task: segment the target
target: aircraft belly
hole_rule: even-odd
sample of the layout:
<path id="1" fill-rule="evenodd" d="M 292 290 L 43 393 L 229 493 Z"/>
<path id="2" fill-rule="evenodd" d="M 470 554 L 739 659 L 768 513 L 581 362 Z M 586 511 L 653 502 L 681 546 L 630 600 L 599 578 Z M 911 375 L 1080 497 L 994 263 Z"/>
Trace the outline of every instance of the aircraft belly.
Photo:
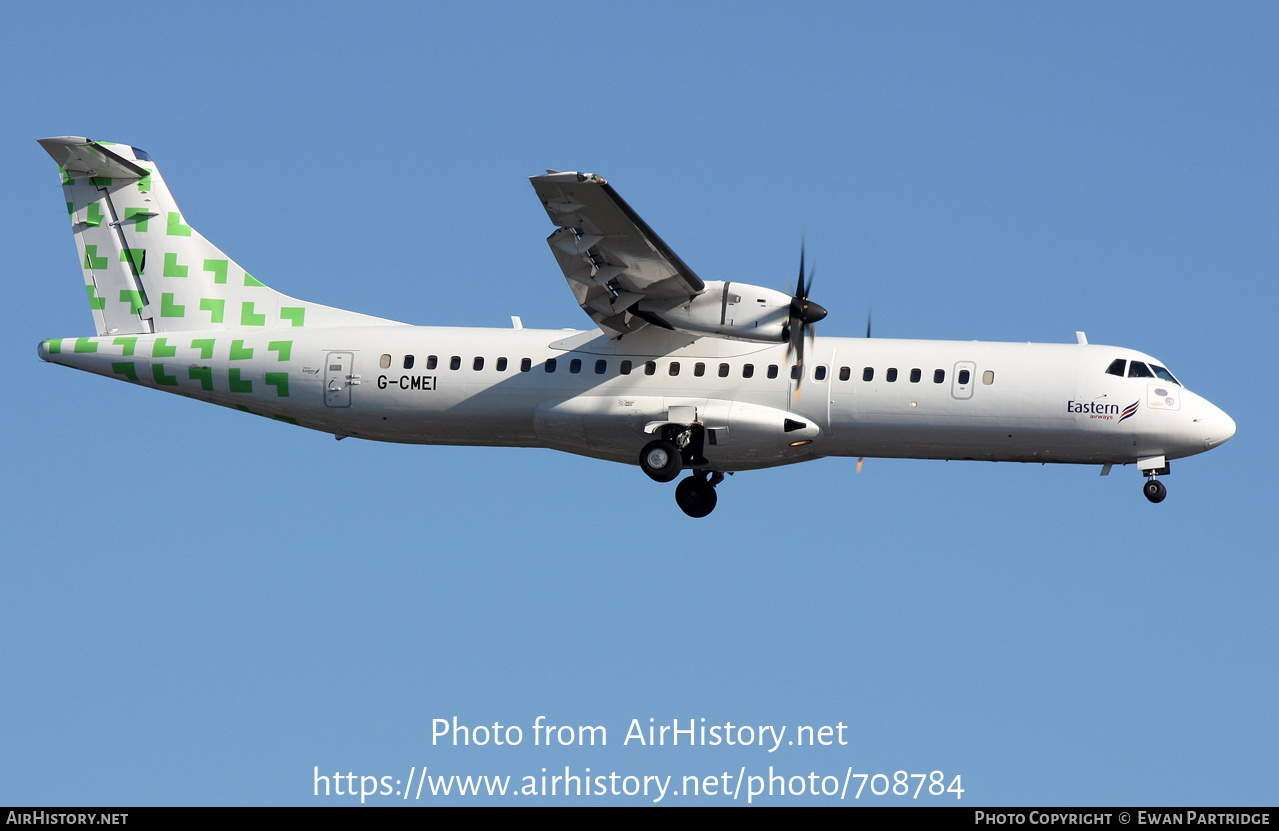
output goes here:
<path id="1" fill-rule="evenodd" d="M 1087 448 L 1071 424 L 1064 420 L 1031 419 L 1003 420 L 975 417 L 918 416 L 905 422 L 887 419 L 860 418 L 833 443 L 827 454 L 940 459 L 969 459 L 995 461 L 1092 461 L 1091 456 L 1080 457 L 1079 452 Z"/>
<path id="2" fill-rule="evenodd" d="M 576 454 L 617 461 L 634 462 L 644 443 L 653 438 L 644 432 L 645 423 L 663 418 L 666 412 L 665 398 L 661 396 L 582 396 L 547 402 L 537 407 L 534 413 L 534 423 L 537 439 L 546 447 Z"/>
<path id="3" fill-rule="evenodd" d="M 1120 461 L 1125 458 L 1122 437 L 1099 441 L 1095 432 L 1082 428 L 1077 420 L 1065 412 L 1048 412 L 1041 402 L 1046 399 L 1035 395 L 955 399 L 946 393 L 907 395 L 870 391 L 859 396 L 832 396 L 832 437 L 824 449 L 826 455 L 1001 461 L 1090 462 Z"/>

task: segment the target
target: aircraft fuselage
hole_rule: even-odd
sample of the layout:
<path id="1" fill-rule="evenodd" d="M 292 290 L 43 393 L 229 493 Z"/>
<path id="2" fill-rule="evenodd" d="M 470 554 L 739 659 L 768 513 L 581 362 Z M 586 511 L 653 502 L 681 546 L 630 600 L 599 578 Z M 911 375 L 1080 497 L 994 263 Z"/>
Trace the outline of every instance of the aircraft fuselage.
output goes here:
<path id="1" fill-rule="evenodd" d="M 727 473 L 834 456 L 1110 464 L 1129 464 L 1146 457 L 1180 458 L 1202 452 L 1231 437 L 1235 425 L 1221 410 L 1192 392 L 1164 379 L 1117 377 L 1105 371 L 1116 358 L 1155 363 L 1149 356 L 1129 349 L 1099 345 L 834 338 L 815 338 L 798 391 L 784 347 L 699 337 L 661 353 L 646 348 L 641 334 L 615 342 L 595 331 L 449 328 L 400 325 L 296 330 L 220 330 L 48 340 L 39 346 L 45 360 L 278 419 L 336 435 L 405 443 L 545 447 L 631 464 L 648 437 L 645 427 L 669 418 L 673 408 L 706 428 L 705 467 Z"/>

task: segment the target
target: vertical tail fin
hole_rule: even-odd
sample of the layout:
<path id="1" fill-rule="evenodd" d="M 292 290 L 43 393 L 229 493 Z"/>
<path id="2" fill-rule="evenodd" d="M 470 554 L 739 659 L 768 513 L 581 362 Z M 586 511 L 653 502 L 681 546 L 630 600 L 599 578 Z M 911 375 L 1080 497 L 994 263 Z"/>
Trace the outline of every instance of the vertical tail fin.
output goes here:
<path id="1" fill-rule="evenodd" d="M 57 137 L 38 140 L 58 164 L 92 311 L 100 335 L 254 327 L 320 327 L 395 324 L 387 320 L 290 298 L 263 285 L 186 223 L 154 163 L 146 153 L 136 148 L 75 137 Z"/>

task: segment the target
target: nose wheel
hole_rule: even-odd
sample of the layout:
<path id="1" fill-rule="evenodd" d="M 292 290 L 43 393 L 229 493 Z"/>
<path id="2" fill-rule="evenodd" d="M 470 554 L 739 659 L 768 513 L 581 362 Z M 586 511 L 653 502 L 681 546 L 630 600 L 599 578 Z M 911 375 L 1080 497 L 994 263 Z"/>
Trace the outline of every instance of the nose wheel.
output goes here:
<path id="1" fill-rule="evenodd" d="M 708 480 L 706 472 L 697 472 L 680 482 L 676 489 L 676 501 L 681 510 L 687 515 L 694 518 L 701 518 L 711 514 L 717 503 L 716 485 L 724 479 L 723 474 L 716 472 Z"/>
<path id="2" fill-rule="evenodd" d="M 1159 481 L 1151 476 L 1146 482 L 1143 487 L 1143 492 L 1147 499 L 1152 503 L 1160 503 L 1166 498 L 1166 487 Z"/>

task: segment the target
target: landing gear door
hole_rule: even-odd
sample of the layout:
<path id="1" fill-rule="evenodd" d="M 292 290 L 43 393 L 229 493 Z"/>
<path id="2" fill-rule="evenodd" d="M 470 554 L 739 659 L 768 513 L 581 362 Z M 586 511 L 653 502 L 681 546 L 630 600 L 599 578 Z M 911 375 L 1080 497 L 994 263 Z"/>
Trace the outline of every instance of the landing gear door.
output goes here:
<path id="1" fill-rule="evenodd" d="M 970 361 L 960 361 L 955 364 L 952 379 L 952 397 L 961 400 L 971 399 L 973 392 L 973 388 L 976 382 L 976 374 L 975 363 Z"/>
<path id="2" fill-rule="evenodd" d="M 332 352 L 326 354 L 324 379 L 325 387 L 325 405 L 334 408 L 343 408 L 351 406 L 351 388 L 356 382 L 356 378 L 353 374 L 353 352 Z"/>

